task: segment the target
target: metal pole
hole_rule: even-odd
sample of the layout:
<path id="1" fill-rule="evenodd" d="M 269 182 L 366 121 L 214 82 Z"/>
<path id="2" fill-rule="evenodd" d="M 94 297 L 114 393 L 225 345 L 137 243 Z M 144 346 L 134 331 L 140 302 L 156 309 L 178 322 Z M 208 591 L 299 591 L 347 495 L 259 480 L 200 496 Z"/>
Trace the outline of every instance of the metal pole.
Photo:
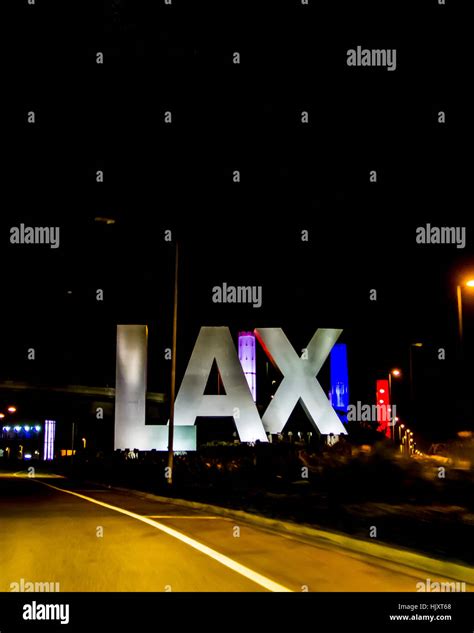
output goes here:
<path id="1" fill-rule="evenodd" d="M 73 463 L 74 455 L 74 446 L 75 428 L 75 422 L 72 422 L 72 440 L 71 459 L 71 464 Z"/>
<path id="2" fill-rule="evenodd" d="M 176 361 L 177 339 L 177 325 L 178 303 L 178 272 L 179 250 L 178 242 L 176 242 L 175 257 L 174 299 L 173 310 L 173 323 L 172 346 L 171 384 L 170 395 L 170 412 L 169 427 L 168 450 L 168 476 L 167 481 L 170 486 L 173 482 L 173 473 L 174 455 L 173 451 L 174 429 L 174 408 L 176 388 Z"/>
<path id="3" fill-rule="evenodd" d="M 462 352 L 463 334 L 463 326 L 462 303 L 462 292 L 461 287 L 459 284 L 457 287 L 457 299 L 458 321 L 458 329 L 459 337 L 460 349 Z"/>
<path id="4" fill-rule="evenodd" d="M 393 411 L 392 406 L 393 408 L 392 397 L 392 375 L 390 371 L 389 373 L 389 387 L 390 417 L 390 422 L 391 430 L 390 428 L 392 442 L 393 440 L 394 442 L 394 434 L 393 417 L 392 415 Z"/>

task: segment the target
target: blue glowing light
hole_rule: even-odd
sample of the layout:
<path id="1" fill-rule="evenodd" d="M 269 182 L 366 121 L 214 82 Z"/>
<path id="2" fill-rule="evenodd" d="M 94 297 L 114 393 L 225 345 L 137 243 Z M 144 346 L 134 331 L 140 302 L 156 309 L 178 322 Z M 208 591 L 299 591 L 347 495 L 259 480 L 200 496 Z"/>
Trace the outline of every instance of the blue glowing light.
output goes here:
<path id="1" fill-rule="evenodd" d="M 347 415 L 349 404 L 349 385 L 347 355 L 347 345 L 343 343 L 337 343 L 332 349 L 330 355 L 330 382 L 331 386 L 329 395 L 331 404 L 336 411 L 343 422 L 347 422 Z"/>

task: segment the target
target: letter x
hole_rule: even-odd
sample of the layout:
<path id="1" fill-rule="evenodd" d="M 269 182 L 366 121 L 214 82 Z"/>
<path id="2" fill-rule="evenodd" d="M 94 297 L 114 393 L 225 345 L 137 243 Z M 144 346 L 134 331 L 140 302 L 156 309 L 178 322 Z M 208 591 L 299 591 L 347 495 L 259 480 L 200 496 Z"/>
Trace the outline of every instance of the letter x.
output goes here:
<path id="1" fill-rule="evenodd" d="M 255 330 L 255 334 L 270 360 L 282 373 L 284 377 L 279 387 L 264 414 L 262 420 L 265 430 L 271 433 L 281 433 L 296 404 L 300 401 L 308 417 L 315 428 L 322 434 L 347 434 L 346 430 L 331 405 L 316 377 L 334 345 L 342 332 L 340 329 L 318 329 L 314 335 L 301 358 L 297 354 L 281 328 L 262 328 Z"/>

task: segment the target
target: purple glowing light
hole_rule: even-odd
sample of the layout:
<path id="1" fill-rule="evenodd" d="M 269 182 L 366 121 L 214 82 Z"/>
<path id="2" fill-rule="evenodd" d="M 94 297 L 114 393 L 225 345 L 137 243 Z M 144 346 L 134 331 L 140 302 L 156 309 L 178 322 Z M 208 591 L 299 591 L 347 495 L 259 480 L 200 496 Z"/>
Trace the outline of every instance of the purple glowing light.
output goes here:
<path id="1" fill-rule="evenodd" d="M 254 401 L 256 401 L 256 340 L 255 335 L 251 332 L 240 332 L 238 335 L 238 353 L 240 362 L 246 379 Z"/>
<path id="2" fill-rule="evenodd" d="M 45 425 L 44 448 L 44 460 L 47 461 L 53 460 L 54 456 L 54 446 L 56 425 L 56 421 L 50 420 L 45 420 Z"/>

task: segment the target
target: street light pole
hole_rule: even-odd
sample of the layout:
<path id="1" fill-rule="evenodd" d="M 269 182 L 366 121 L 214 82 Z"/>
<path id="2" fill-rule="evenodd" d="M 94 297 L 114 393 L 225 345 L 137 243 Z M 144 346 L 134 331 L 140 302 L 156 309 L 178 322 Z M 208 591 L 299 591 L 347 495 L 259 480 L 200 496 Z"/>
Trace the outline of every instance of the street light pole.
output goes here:
<path id="1" fill-rule="evenodd" d="M 419 348 L 423 347 L 423 343 L 416 342 L 418 343 L 411 343 L 409 349 L 409 373 L 410 395 L 410 406 L 410 412 L 413 417 L 414 399 L 414 386 L 413 363 L 413 348 L 415 347 Z"/>
<path id="2" fill-rule="evenodd" d="M 391 436 L 392 441 L 394 441 L 394 428 L 392 422 L 393 422 L 392 413 L 393 402 L 392 401 L 392 374 L 390 370 L 389 375 L 389 392 L 390 412 Z"/>
<path id="3" fill-rule="evenodd" d="M 179 251 L 178 243 L 176 241 L 175 256 L 174 294 L 173 311 L 173 323 L 172 346 L 171 384 L 170 395 L 170 414 L 169 425 L 168 448 L 168 475 L 167 480 L 170 486 L 173 482 L 173 475 L 174 455 L 173 451 L 174 433 L 174 407 L 176 388 L 176 361 L 177 339 L 177 325 L 178 303 L 178 273 Z"/>
<path id="4" fill-rule="evenodd" d="M 74 450 L 75 430 L 75 422 L 72 422 L 72 429 L 71 448 L 71 465 L 73 464 L 74 458 Z"/>
<path id="5" fill-rule="evenodd" d="M 460 350 L 462 350 L 463 336 L 463 325 L 462 302 L 462 290 L 460 285 L 457 285 L 457 301 L 458 323 L 458 330 L 459 338 Z"/>
<path id="6" fill-rule="evenodd" d="M 401 374 L 400 369 L 393 369 L 388 373 L 389 391 L 390 413 L 391 439 L 395 443 L 395 431 L 394 427 L 396 423 L 395 419 L 395 415 L 392 416 L 393 411 L 392 392 L 392 375 L 398 378 Z"/>

